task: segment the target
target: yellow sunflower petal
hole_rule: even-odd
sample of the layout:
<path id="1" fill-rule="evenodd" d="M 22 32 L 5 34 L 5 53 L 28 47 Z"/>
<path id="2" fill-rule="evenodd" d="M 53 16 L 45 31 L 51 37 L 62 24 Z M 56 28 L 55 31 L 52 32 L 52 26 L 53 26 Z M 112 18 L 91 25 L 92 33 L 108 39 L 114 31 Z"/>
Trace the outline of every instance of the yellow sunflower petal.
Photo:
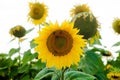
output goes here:
<path id="1" fill-rule="evenodd" d="M 78 5 L 74 5 L 74 9 L 73 7 L 70 11 L 71 14 L 69 15 L 73 16 L 76 15 L 81 12 L 90 12 L 90 9 L 87 4 L 81 4 L 83 5 L 79 4 Z"/>

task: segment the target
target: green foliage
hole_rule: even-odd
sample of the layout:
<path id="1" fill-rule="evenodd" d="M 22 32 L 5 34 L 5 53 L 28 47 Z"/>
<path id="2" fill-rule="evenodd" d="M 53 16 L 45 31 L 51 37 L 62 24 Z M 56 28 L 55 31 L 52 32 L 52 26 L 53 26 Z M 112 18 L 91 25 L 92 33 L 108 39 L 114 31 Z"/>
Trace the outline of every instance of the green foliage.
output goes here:
<path id="1" fill-rule="evenodd" d="M 114 43 L 112 47 L 118 48 L 117 47 L 119 48 L 120 45 L 120 41 L 116 42 L 115 45 Z M 120 49 L 119 49 L 115 52 L 117 53 L 120 53 Z"/>
<path id="2" fill-rule="evenodd" d="M 27 29 L 26 34 L 27 34 L 34 30 L 34 28 L 32 28 L 28 30 Z"/>
<path id="3" fill-rule="evenodd" d="M 39 55 L 36 53 L 32 53 L 30 49 L 29 48 L 26 52 L 25 50 L 23 57 L 21 57 L 21 61 L 19 61 L 19 55 L 14 58 L 11 57 L 15 56 L 13 55 L 19 53 L 20 49 L 21 48 L 14 48 L 10 49 L 10 50 L 8 54 L 4 53 L 1 53 L 0 56 L 0 79 L 5 80 L 12 80 L 10 79 L 17 80 L 33 80 L 33 79 L 40 70 L 44 67 L 45 67 L 45 65 L 43 62 L 42 64 L 40 60 L 36 60 L 36 57 Z M 20 62 L 22 63 L 19 63 Z"/>
<path id="4" fill-rule="evenodd" d="M 42 80 L 43 79 L 44 80 L 45 77 L 52 76 L 54 72 L 54 70 L 52 69 L 45 68 L 43 69 L 35 76 L 34 80 Z"/>
<path id="5" fill-rule="evenodd" d="M 96 78 L 94 76 L 87 74 L 83 72 L 75 71 L 68 71 L 70 72 L 66 72 L 65 75 L 65 79 L 63 80 L 94 80 Z"/>
<path id="6" fill-rule="evenodd" d="M 0 53 L 0 59 L 1 59 L 5 58 L 9 55 L 5 53 Z"/>
<path id="7" fill-rule="evenodd" d="M 115 61 L 114 59 L 113 61 L 113 59 L 108 61 L 108 64 L 110 64 L 114 67 L 119 67 L 120 65 L 120 52 L 118 56 Z"/>
<path id="8" fill-rule="evenodd" d="M 34 43 L 34 39 L 30 41 L 30 45 L 31 49 L 34 48 L 36 47 L 34 46 L 38 45 Z"/>
<path id="9" fill-rule="evenodd" d="M 98 76 L 99 76 L 100 79 L 98 80 L 106 80 L 106 77 L 104 71 L 104 65 L 102 61 L 100 56 L 92 51 L 89 50 L 85 52 L 85 56 L 81 59 L 79 68 L 81 68 L 79 69 L 86 73 L 91 75 Z M 101 74 L 102 75 L 99 74 L 100 72 Z"/>
<path id="10" fill-rule="evenodd" d="M 114 44 L 112 45 L 115 46 L 120 46 L 120 41 L 119 41 Z"/>
<path id="11" fill-rule="evenodd" d="M 12 48 L 11 50 L 10 48 L 9 55 L 10 57 L 16 53 L 20 51 L 20 48 L 15 49 L 17 48 Z"/>
<path id="12" fill-rule="evenodd" d="M 24 52 L 24 55 L 22 60 L 23 64 L 23 65 L 31 61 L 37 57 L 39 55 L 37 53 L 33 53 L 32 55 L 31 50 L 26 50 L 28 51 Z"/>

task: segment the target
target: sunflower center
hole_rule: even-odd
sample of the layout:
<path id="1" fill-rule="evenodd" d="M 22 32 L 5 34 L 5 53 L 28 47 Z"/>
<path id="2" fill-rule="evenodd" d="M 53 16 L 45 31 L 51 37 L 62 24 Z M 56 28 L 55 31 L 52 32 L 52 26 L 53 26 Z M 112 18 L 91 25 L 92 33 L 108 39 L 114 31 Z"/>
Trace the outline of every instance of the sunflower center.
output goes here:
<path id="1" fill-rule="evenodd" d="M 55 31 L 49 35 L 48 39 L 47 40 L 47 47 L 50 52 L 55 56 L 63 56 L 68 54 L 71 50 L 73 45 L 72 46 L 73 42 L 73 39 L 71 35 L 66 31 L 62 30 L 57 30 Z"/>
<path id="2" fill-rule="evenodd" d="M 66 39 L 65 38 L 60 36 L 56 36 L 55 41 L 56 47 L 61 48 L 65 46 L 66 44 Z"/>
<path id="3" fill-rule="evenodd" d="M 33 7 L 33 9 L 31 11 L 31 17 L 34 19 L 39 19 L 43 17 L 44 13 L 44 7 L 41 5 L 37 5 L 39 6 Z"/>
<path id="4" fill-rule="evenodd" d="M 115 75 L 113 76 L 111 77 L 115 79 L 119 78 L 120 77 Z"/>

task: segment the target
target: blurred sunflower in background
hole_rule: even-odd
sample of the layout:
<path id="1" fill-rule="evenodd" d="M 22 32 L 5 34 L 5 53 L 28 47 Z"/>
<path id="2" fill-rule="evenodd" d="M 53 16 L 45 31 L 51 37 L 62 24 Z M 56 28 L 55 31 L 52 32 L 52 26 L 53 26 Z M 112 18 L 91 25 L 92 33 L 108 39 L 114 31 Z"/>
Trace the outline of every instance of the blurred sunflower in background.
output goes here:
<path id="1" fill-rule="evenodd" d="M 36 50 L 39 54 L 38 58 L 42 60 L 42 62 L 46 62 L 46 66 L 49 67 L 56 67 L 58 69 L 69 67 L 73 64 L 76 64 L 77 65 L 80 60 L 80 56 L 84 55 L 83 54 L 83 49 L 86 45 L 86 40 L 82 38 L 84 37 L 82 35 L 78 35 L 79 30 L 75 29 L 77 28 L 73 28 L 74 26 L 74 24 L 69 22 L 70 21 L 64 21 L 60 26 L 57 22 L 54 24 L 50 22 L 50 25 L 46 25 L 40 32 L 39 30 L 40 37 L 39 35 L 36 39 L 35 37 L 35 43 L 39 45 L 34 49 Z"/>
<path id="2" fill-rule="evenodd" d="M 23 26 L 19 25 L 18 25 L 14 26 L 14 27 L 10 29 L 9 33 L 13 36 L 19 38 L 24 37 L 26 32 L 26 30 Z"/>
<path id="3" fill-rule="evenodd" d="M 107 74 L 108 79 L 111 80 L 120 80 L 120 71 L 119 73 L 117 72 L 111 72 Z"/>
<path id="4" fill-rule="evenodd" d="M 14 39 L 12 40 L 15 40 L 15 38 L 18 38 L 20 43 L 21 42 L 26 39 L 22 38 L 24 37 L 26 33 L 26 29 L 22 26 L 21 25 L 17 25 L 13 27 L 12 27 L 9 32 L 10 34 L 10 35 L 14 36 Z"/>
<path id="5" fill-rule="evenodd" d="M 96 44 L 100 44 L 99 38 L 100 39 L 101 38 L 100 34 L 98 30 L 99 26 L 98 22 L 96 18 L 91 11 L 89 6 L 86 4 L 81 4 L 77 5 L 74 5 L 74 6 L 70 11 L 72 18 L 72 22 L 74 22 L 74 27 L 80 29 L 80 33 L 79 31 L 78 34 L 83 35 L 85 36 L 83 38 L 87 39 L 90 45 Z"/>
<path id="6" fill-rule="evenodd" d="M 114 31 L 115 32 L 119 34 L 120 34 L 120 19 L 118 18 L 116 18 L 113 20 L 112 27 Z"/>
<path id="7" fill-rule="evenodd" d="M 120 80 L 120 69 L 115 67 L 112 67 L 110 71 L 107 75 L 108 79 L 111 80 Z"/>
<path id="8" fill-rule="evenodd" d="M 34 3 L 30 2 L 29 5 L 30 10 L 28 14 L 28 21 L 31 21 L 33 24 L 38 25 L 43 23 L 44 21 L 45 23 L 46 18 L 48 15 L 48 10 L 47 6 L 43 3 L 36 2 Z"/>
<path id="9" fill-rule="evenodd" d="M 92 13 L 87 12 L 83 12 L 81 13 L 80 13 L 74 16 L 72 20 L 74 23 L 74 27 L 78 29 L 80 29 L 80 32 L 79 30 L 78 34 L 83 35 L 84 35 L 84 38 L 87 39 L 91 38 L 91 37 L 95 36 L 96 32 L 97 34 L 98 22 L 96 18 Z"/>
<path id="10" fill-rule="evenodd" d="M 88 5 L 86 4 L 81 4 L 83 5 L 79 4 L 78 5 L 74 5 L 74 6 L 70 11 L 70 15 L 73 16 L 77 15 L 78 13 L 85 12 L 90 12 L 90 9 Z"/>

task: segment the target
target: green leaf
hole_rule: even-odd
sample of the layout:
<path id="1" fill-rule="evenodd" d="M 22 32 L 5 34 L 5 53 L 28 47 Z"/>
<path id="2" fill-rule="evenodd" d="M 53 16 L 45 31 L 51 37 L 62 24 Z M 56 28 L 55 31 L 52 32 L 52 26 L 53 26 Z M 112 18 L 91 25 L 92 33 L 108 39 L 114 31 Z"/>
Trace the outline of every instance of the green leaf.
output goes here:
<path id="1" fill-rule="evenodd" d="M 16 53 L 20 51 L 20 48 L 12 48 L 11 50 L 10 48 L 9 55 L 10 57 Z"/>
<path id="2" fill-rule="evenodd" d="M 37 57 L 39 55 L 36 53 L 32 54 L 30 49 L 25 52 L 22 60 L 23 64 L 25 64 L 29 62 L 30 61 L 31 61 Z"/>
<path id="3" fill-rule="evenodd" d="M 27 64 L 25 65 L 24 65 L 20 67 L 19 66 L 18 72 L 21 73 L 25 73 L 23 72 L 27 73 L 29 71 L 30 67 L 30 66 L 31 65 Z"/>
<path id="4" fill-rule="evenodd" d="M 106 76 L 103 72 L 99 72 L 97 73 L 95 74 L 97 75 L 93 75 L 98 79 L 96 80 L 108 80 Z"/>
<path id="5" fill-rule="evenodd" d="M 96 78 L 94 76 L 87 74 L 83 72 L 75 71 L 69 71 L 65 73 L 65 75 L 64 80 L 94 80 Z"/>
<path id="6" fill-rule="evenodd" d="M 1 59 L 5 58 L 9 55 L 5 53 L 0 53 L 0 59 Z"/>
<path id="7" fill-rule="evenodd" d="M 15 38 L 14 38 L 9 41 L 10 42 L 11 42 L 15 40 Z"/>
<path id="8" fill-rule="evenodd" d="M 31 80 L 29 75 L 26 75 L 22 77 L 21 80 Z"/>
<path id="9" fill-rule="evenodd" d="M 34 43 L 34 39 L 30 41 L 30 47 L 32 48 L 34 48 L 38 45 Z"/>
<path id="10" fill-rule="evenodd" d="M 18 62 L 18 58 L 14 58 L 13 62 L 12 60 L 13 64 L 12 65 L 18 64 L 17 60 Z"/>
<path id="11" fill-rule="evenodd" d="M 115 51 L 115 53 L 120 53 L 120 50 L 116 50 L 118 51 Z"/>
<path id="12" fill-rule="evenodd" d="M 52 76 L 51 80 L 59 80 L 60 79 L 60 75 L 59 77 L 58 75 L 54 73 Z"/>
<path id="13" fill-rule="evenodd" d="M 84 72 L 88 74 L 99 76 L 100 80 L 102 80 L 104 78 L 104 80 L 106 80 L 105 71 L 104 73 L 104 68 L 105 68 L 100 56 L 97 54 L 91 51 L 86 51 L 85 55 L 86 53 L 85 57 L 82 58 L 80 62 L 79 68 Z M 101 75 L 100 75 L 97 73 L 101 73 Z M 104 77 L 103 76 L 104 74 Z"/>
<path id="14" fill-rule="evenodd" d="M 41 62 L 41 60 L 37 60 L 39 61 L 35 62 L 32 68 L 32 69 L 39 70 L 45 68 L 45 63 Z"/>
<path id="15" fill-rule="evenodd" d="M 33 28 L 32 28 L 28 30 L 27 29 L 26 34 L 30 33 L 33 29 L 34 31 L 34 28 Z"/>
<path id="16" fill-rule="evenodd" d="M 12 65 L 12 61 L 11 58 L 7 58 L 9 59 L 4 59 L 0 60 L 0 70 L 3 69 L 8 68 Z"/>
<path id="17" fill-rule="evenodd" d="M 30 57 L 32 54 L 30 50 L 29 50 L 25 52 L 24 51 L 24 55 L 22 60 L 23 64 L 26 64 L 29 60 L 30 62 Z"/>
<path id="18" fill-rule="evenodd" d="M 30 61 L 31 61 L 37 57 L 38 55 L 38 53 L 33 53 L 30 57 Z"/>
<path id="19" fill-rule="evenodd" d="M 11 75 L 9 76 L 14 77 L 18 74 L 18 67 L 20 66 L 14 66 L 16 65 L 12 66 L 11 65 L 10 71 L 11 69 L 10 74 Z"/>
<path id="20" fill-rule="evenodd" d="M 80 66 L 79 66 L 83 71 L 84 72 L 89 74 L 94 75 L 100 70 L 103 71 L 104 69 L 104 65 L 100 57 L 95 53 L 91 51 L 87 51 L 85 57 L 82 58 L 80 62 Z"/>
<path id="21" fill-rule="evenodd" d="M 120 65 L 120 53 L 119 53 L 115 61 L 114 59 L 110 60 L 109 60 L 107 64 L 109 64 L 113 66 L 114 67 L 119 67 Z"/>
<path id="22" fill-rule="evenodd" d="M 49 23 L 47 22 L 42 23 L 44 24 L 40 24 L 43 26 L 49 25 Z"/>
<path id="23" fill-rule="evenodd" d="M 51 76 L 52 76 L 54 72 L 53 71 L 55 70 L 51 69 L 46 68 L 42 69 L 35 77 L 34 80 L 40 80 L 46 77 Z"/>
<path id="24" fill-rule="evenodd" d="M 114 45 L 113 43 L 113 46 L 120 46 L 120 41 L 118 43 L 117 41 Z"/>

